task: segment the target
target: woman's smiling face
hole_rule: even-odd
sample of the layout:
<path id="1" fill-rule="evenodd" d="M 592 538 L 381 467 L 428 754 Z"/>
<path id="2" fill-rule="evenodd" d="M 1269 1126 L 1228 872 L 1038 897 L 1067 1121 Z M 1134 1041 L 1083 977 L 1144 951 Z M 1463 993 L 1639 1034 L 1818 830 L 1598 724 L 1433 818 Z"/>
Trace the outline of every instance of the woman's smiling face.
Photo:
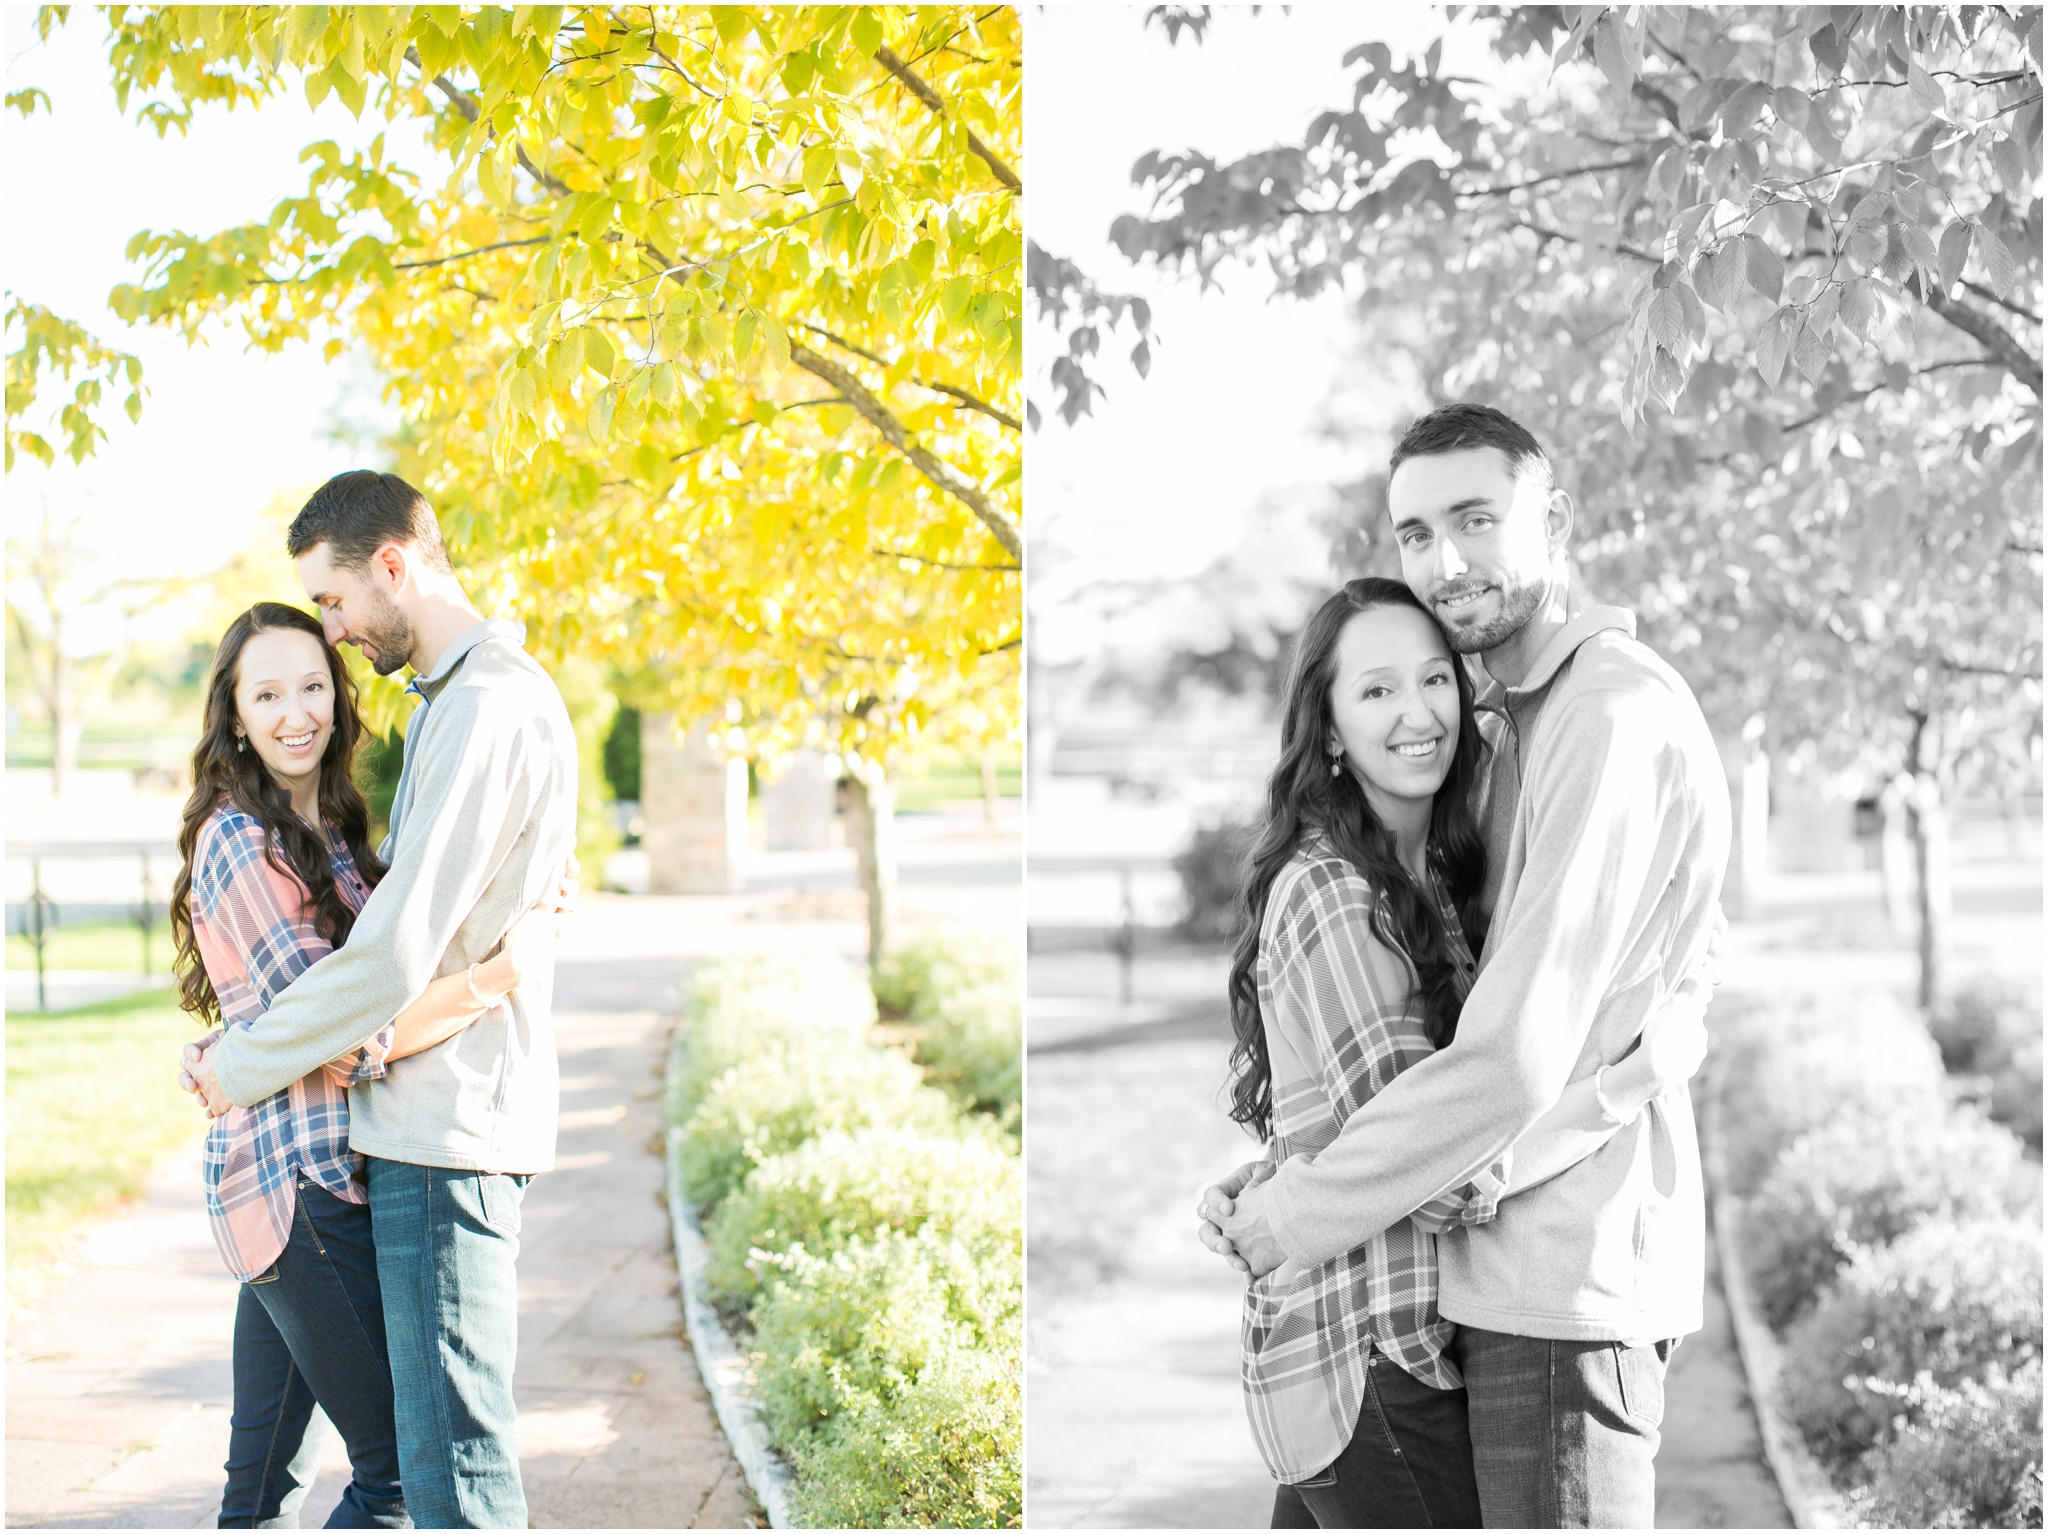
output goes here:
<path id="1" fill-rule="evenodd" d="M 1459 697 L 1454 660 L 1437 625 L 1427 614 L 1408 606 L 1386 605 L 1353 615 L 1341 633 L 1335 650 L 1331 702 L 1332 721 L 1347 764 L 1363 785 L 1369 802 L 1383 813 L 1396 802 L 1431 801 L 1451 769 L 1459 736 Z"/>
<path id="2" fill-rule="evenodd" d="M 333 730 L 334 694 L 326 653 L 318 639 L 297 629 L 271 629 L 250 636 L 239 657 L 235 697 L 240 730 L 271 773 L 287 786 L 316 773 Z"/>

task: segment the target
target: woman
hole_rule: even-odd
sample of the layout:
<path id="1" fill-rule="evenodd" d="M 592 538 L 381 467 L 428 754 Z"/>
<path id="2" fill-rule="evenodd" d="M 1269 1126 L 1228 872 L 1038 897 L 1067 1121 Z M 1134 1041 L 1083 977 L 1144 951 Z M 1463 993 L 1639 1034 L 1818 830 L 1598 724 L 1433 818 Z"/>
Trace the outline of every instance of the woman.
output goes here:
<path id="1" fill-rule="evenodd" d="M 1432 618 L 1402 583 L 1372 577 L 1352 581 L 1314 613 L 1298 642 L 1284 689 L 1281 756 L 1269 780 L 1264 824 L 1252 856 L 1229 987 L 1234 1021 L 1232 1117 L 1270 1141 L 1273 1164 L 1329 1146 L 1350 1115 L 1400 1072 L 1450 1042 L 1475 973 L 1486 854 L 1469 801 L 1481 758 L 1469 681 Z M 1462 1379 L 1448 1350 L 1455 1328 L 1438 1315 L 1435 1233 L 1492 1219 L 1498 1199 L 1546 1180 L 1592 1152 L 1659 1093 L 1683 1082 L 1704 1052 L 1701 992 L 1685 987 L 1629 1057 L 1574 1085 L 1491 1171 L 1333 1261 L 1308 1270 L 1290 1262 L 1248 1286 L 1243 1323 L 1244 1383 L 1255 1439 L 1278 1482 L 1273 1527 L 1479 1527 Z"/>
<path id="2" fill-rule="evenodd" d="M 318 1464 L 319 1440 L 307 1430 L 316 1401 L 345 1438 L 354 1472 L 328 1527 L 411 1527 L 401 1494 L 383 1316 L 360 1157 L 349 1152 L 347 1085 L 380 1077 L 391 1062 L 452 1037 L 513 991 L 553 938 L 559 912 L 552 903 L 524 917 L 491 960 L 437 981 L 355 1052 L 252 1108 L 231 1110 L 211 1124 L 204 1157 L 206 1199 L 216 1241 L 229 1268 L 242 1282 L 233 1340 L 234 1400 L 221 1527 L 293 1526 Z M 260 1024 L 275 995 L 345 938 L 383 868 L 368 845 L 368 809 L 351 776 L 362 728 L 350 677 L 313 617 L 283 604 L 258 603 L 230 624 L 214 658 L 179 844 L 183 860 L 169 907 L 184 1009 L 215 1024 Z"/>

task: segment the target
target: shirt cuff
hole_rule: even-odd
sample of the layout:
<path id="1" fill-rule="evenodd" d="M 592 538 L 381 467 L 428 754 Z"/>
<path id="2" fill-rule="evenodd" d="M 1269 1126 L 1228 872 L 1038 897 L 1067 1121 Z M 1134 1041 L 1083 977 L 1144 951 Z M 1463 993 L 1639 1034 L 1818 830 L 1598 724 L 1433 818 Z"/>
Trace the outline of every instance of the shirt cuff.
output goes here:
<path id="1" fill-rule="evenodd" d="M 350 1055 L 342 1058 L 350 1063 L 347 1079 L 349 1086 L 382 1079 L 388 1074 L 389 1053 L 395 1044 L 395 1024 L 388 1024 Z"/>

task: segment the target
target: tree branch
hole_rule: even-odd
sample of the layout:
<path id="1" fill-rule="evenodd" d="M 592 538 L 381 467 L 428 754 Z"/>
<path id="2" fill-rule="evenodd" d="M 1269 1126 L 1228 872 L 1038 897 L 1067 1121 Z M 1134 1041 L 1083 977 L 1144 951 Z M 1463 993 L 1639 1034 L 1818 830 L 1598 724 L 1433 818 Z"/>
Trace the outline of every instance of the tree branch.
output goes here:
<path id="1" fill-rule="evenodd" d="M 433 77 L 429 82 L 442 92 L 451 105 L 469 122 L 474 123 L 480 118 L 480 107 L 475 98 L 455 85 L 444 74 Z M 518 163 L 536 182 L 557 197 L 570 195 L 571 189 L 566 184 L 536 166 L 527 155 L 523 147 L 517 147 L 516 152 Z M 424 67 L 415 48 L 408 47 L 404 56 L 419 71 L 425 80 Z"/>
<path id="2" fill-rule="evenodd" d="M 934 560 L 897 550 L 871 546 L 869 552 L 875 556 L 899 559 L 930 567 L 952 570 L 963 570 L 1019 571 L 1022 565 L 1015 563 L 963 563 Z"/>
<path id="3" fill-rule="evenodd" d="M 452 262 L 496 250 L 550 243 L 553 237 L 549 234 L 529 238 L 503 241 L 434 258 L 419 261 L 394 263 L 393 270 L 412 270 L 428 268 Z"/>
<path id="4" fill-rule="evenodd" d="M 1636 167 L 1650 163 L 1651 156 L 1640 155 L 1608 163 L 1582 166 L 1520 181 L 1466 189 L 1457 189 L 1455 195 L 1462 197 L 1480 197 L 1502 195 L 1576 177 Z"/>
<path id="5" fill-rule="evenodd" d="M 1786 432 L 1802 429 L 1847 406 L 1859 403 L 1874 394 L 1891 387 L 1882 381 L 1869 387 L 1847 395 L 1805 417 L 1781 426 L 1780 430 Z M 1999 360 L 1985 355 L 1936 363 L 1913 371 L 1909 376 L 1914 378 L 1954 368 L 1984 367 L 2001 368 L 2006 365 Z"/>
<path id="6" fill-rule="evenodd" d="M 2043 393 L 2042 362 L 2028 352 L 2020 342 L 1994 320 L 1958 300 L 1949 298 L 1938 286 L 1929 287 L 1924 296 L 1927 307 L 1956 328 L 1983 344 L 1992 357 L 2039 398 Z"/>
<path id="7" fill-rule="evenodd" d="M 891 49 L 885 45 L 876 50 L 875 59 L 894 76 L 922 103 L 936 115 L 943 119 L 949 117 L 944 101 L 934 89 L 911 70 L 909 66 Z M 969 127 L 966 131 L 969 148 L 990 167 L 1000 182 L 1014 192 L 1021 193 L 1021 178 Z"/>
<path id="8" fill-rule="evenodd" d="M 950 396 L 971 408 L 987 415 L 1013 430 L 1022 430 L 1016 418 L 965 391 L 954 386 L 912 379 L 918 387 Z M 893 366 L 887 359 L 810 322 L 799 322 L 801 327 L 843 349 L 885 368 Z"/>
<path id="9" fill-rule="evenodd" d="M 2042 320 L 2038 313 L 2004 299 L 1975 282 L 1966 279 L 1961 283 L 1965 289 L 1980 298 L 2001 308 L 2030 323 L 2039 324 Z"/>
<path id="10" fill-rule="evenodd" d="M 987 528 L 1014 560 L 1022 562 L 1023 550 L 1020 532 L 1013 518 L 990 503 L 983 493 L 930 451 L 913 442 L 899 421 L 849 370 L 792 339 L 790 351 L 791 361 L 838 390 L 874 428 L 934 484 L 967 507 Z"/>

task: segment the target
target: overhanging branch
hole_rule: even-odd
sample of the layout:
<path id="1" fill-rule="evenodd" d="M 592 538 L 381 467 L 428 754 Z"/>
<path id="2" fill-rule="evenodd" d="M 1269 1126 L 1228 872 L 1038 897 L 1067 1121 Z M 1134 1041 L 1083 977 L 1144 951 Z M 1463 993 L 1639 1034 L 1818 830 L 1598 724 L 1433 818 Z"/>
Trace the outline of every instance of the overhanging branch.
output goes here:
<path id="1" fill-rule="evenodd" d="M 1952 299 L 1937 285 L 1926 290 L 1925 299 L 1928 308 L 1958 329 L 1984 345 L 1992 357 L 2038 397 L 2043 394 L 2042 362 L 2028 352 L 2022 344 L 1991 317 L 1956 299 Z"/>
<path id="2" fill-rule="evenodd" d="M 872 426 L 934 484 L 966 506 L 984 524 L 1013 559 L 1022 562 L 1023 550 L 1018 524 L 1006 513 L 992 504 L 982 492 L 941 459 L 913 441 L 895 416 L 850 370 L 791 339 L 790 360 L 838 390 Z"/>
<path id="3" fill-rule="evenodd" d="M 905 61 L 885 44 L 876 50 L 874 58 L 894 76 L 923 104 L 942 120 L 949 116 L 944 100 L 933 88 L 913 71 Z M 1021 193 L 1021 178 L 970 128 L 966 128 L 969 149 L 988 165 L 1002 184 L 1013 191 Z"/>

